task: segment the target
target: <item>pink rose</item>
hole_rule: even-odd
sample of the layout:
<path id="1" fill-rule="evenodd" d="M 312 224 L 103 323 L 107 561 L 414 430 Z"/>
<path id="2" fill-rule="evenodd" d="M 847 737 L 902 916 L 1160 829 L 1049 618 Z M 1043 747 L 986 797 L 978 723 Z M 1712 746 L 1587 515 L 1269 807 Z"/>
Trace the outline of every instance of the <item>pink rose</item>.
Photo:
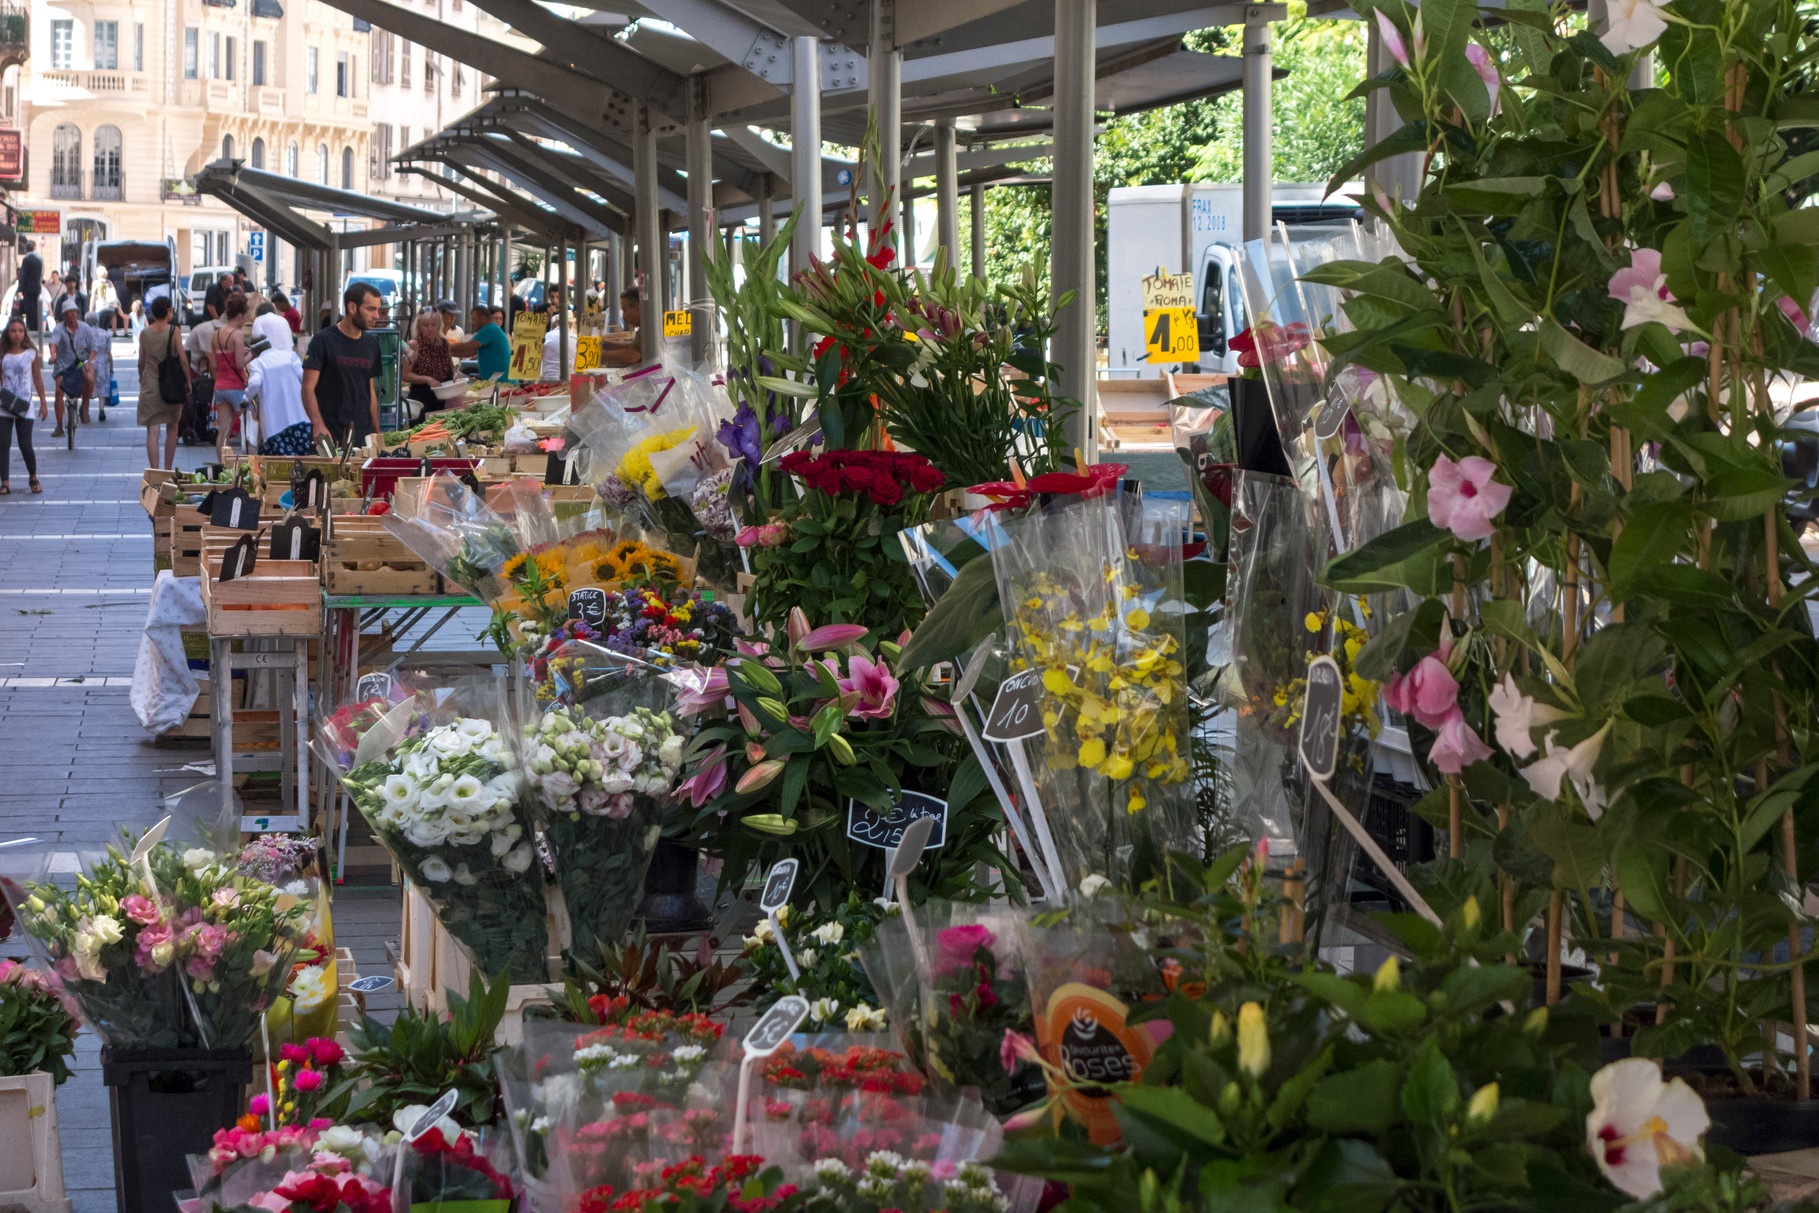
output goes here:
<path id="1" fill-rule="evenodd" d="M 144 925 L 150 925 L 157 922 L 160 916 L 158 907 L 147 898 L 138 894 L 131 894 L 121 899 L 120 904 L 122 911 L 129 920 Z"/>
<path id="2" fill-rule="evenodd" d="M 1451 530 L 1458 539 L 1470 542 L 1489 537 L 1496 529 L 1491 519 L 1506 507 L 1513 489 L 1494 480 L 1495 465 L 1480 456 L 1469 456 L 1456 463 L 1442 454 L 1431 469 L 1427 503 L 1429 519 L 1437 526 Z"/>
<path id="3" fill-rule="evenodd" d="M 1458 685 L 1443 662 L 1436 655 L 1430 654 L 1421 659 L 1408 674 L 1394 676 L 1383 685 L 1383 701 L 1392 709 L 1414 718 L 1429 729 L 1438 729 L 1451 713 L 1457 713 Z"/>
<path id="4" fill-rule="evenodd" d="M 996 961 L 995 949 L 996 937 L 988 928 L 977 923 L 949 927 L 938 932 L 936 937 L 937 953 L 934 969 L 937 975 L 972 968 L 977 962 L 977 955 L 981 948 L 992 950 Z"/>

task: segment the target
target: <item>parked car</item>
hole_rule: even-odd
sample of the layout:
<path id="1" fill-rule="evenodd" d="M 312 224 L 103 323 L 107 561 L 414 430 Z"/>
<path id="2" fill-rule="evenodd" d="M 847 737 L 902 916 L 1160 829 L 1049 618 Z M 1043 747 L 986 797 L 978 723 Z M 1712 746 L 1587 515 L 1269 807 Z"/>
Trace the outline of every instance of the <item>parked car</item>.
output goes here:
<path id="1" fill-rule="evenodd" d="M 173 305 L 181 316 L 187 311 L 187 293 L 175 272 L 176 258 L 174 241 L 168 238 L 162 242 L 138 240 L 91 241 L 84 244 L 81 274 L 84 288 L 92 301 L 96 296 L 95 285 L 105 273 L 112 288 L 112 295 L 121 311 L 130 312 L 132 304 L 159 286 L 167 287 L 173 294 Z M 99 308 L 86 317 L 87 321 L 105 328 L 109 326 Z"/>

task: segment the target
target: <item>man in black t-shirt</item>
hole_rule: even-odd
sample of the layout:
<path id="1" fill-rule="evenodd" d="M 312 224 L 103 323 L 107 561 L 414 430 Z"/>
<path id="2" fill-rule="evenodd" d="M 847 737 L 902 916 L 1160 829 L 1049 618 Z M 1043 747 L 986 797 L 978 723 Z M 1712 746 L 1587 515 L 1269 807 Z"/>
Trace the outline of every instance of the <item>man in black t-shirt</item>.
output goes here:
<path id="1" fill-rule="evenodd" d="M 219 320 L 223 318 L 226 298 L 234 290 L 234 279 L 231 273 L 223 272 L 215 284 L 211 284 L 205 292 L 204 303 L 205 319 Z"/>
<path id="2" fill-rule="evenodd" d="M 312 439 L 329 438 L 336 446 L 359 441 L 380 429 L 376 382 L 380 372 L 381 350 L 379 339 L 368 331 L 379 324 L 384 301 L 371 283 L 356 282 L 349 285 L 343 297 L 344 312 L 338 323 L 324 327 L 311 338 L 303 363 L 302 402 L 312 424 Z"/>
<path id="3" fill-rule="evenodd" d="M 26 251 L 18 264 L 17 279 L 19 303 L 28 331 L 36 333 L 41 330 L 41 296 L 43 280 L 43 262 L 35 250 L 35 243 L 29 240 L 22 242 Z"/>

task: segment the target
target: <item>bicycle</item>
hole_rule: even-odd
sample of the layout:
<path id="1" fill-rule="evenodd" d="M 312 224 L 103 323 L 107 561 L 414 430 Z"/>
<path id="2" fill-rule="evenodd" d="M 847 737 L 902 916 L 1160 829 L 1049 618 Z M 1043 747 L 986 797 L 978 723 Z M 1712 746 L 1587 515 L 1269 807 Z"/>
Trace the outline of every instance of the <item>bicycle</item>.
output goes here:
<path id="1" fill-rule="evenodd" d="M 67 443 L 67 449 L 72 452 L 76 449 L 75 440 L 76 426 L 79 418 L 80 404 L 79 398 L 72 397 L 65 395 L 65 408 L 64 427 Z"/>

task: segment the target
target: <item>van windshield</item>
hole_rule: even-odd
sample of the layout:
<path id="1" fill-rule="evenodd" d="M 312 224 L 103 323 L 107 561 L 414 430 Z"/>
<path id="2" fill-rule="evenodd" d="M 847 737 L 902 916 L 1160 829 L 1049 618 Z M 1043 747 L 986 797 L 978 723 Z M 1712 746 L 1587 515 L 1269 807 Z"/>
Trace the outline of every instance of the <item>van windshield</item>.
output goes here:
<path id="1" fill-rule="evenodd" d="M 348 280 L 348 285 L 361 284 L 372 285 L 388 302 L 392 295 L 396 293 L 398 284 L 394 281 L 388 279 L 355 275 Z"/>

